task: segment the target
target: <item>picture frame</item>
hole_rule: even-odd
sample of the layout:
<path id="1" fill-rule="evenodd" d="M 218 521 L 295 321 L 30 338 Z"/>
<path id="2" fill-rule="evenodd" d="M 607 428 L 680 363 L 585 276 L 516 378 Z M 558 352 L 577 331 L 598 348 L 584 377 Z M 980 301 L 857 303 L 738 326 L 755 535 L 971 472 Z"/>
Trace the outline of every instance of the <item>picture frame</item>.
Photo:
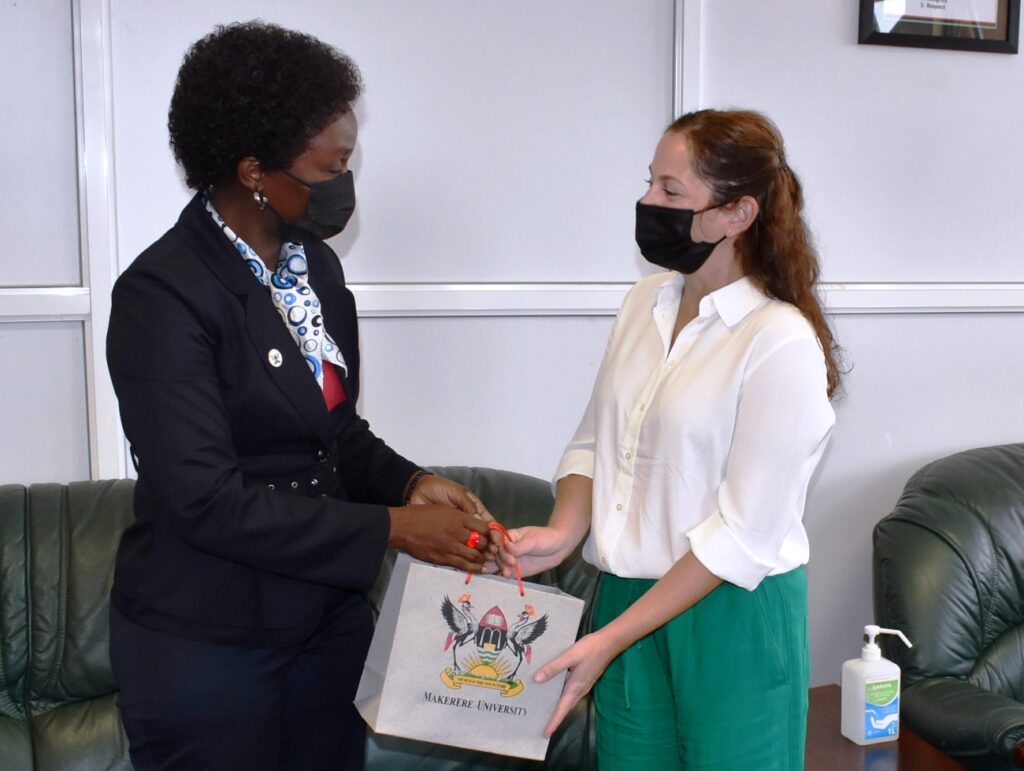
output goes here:
<path id="1" fill-rule="evenodd" d="M 1021 0 L 860 0 L 859 33 L 858 40 L 860 44 L 887 45 L 1017 54 Z"/>

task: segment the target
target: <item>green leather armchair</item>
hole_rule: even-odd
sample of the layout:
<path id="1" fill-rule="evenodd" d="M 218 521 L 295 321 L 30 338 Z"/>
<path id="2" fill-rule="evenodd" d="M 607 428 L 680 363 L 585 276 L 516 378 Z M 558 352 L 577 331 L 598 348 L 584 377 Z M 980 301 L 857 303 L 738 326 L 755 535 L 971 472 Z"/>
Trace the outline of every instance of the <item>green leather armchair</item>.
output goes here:
<path id="1" fill-rule="evenodd" d="M 1024 767 L 1024 443 L 968 450 L 930 463 L 911 476 L 893 512 L 876 524 L 873 541 L 874 612 L 878 625 L 901 629 L 915 646 L 909 649 L 888 639 L 882 642 L 883 654 L 902 668 L 902 715 L 905 726 L 974 769 L 1008 769 Z"/>
<path id="2" fill-rule="evenodd" d="M 127 743 L 120 722 L 108 650 L 108 600 L 119 533 L 131 522 L 132 481 L 131 480 L 0 486 L 0 770 L 5 771 L 130 771 Z M 367 767 L 370 771 L 489 769 L 583 769 L 595 767 L 589 705 L 581 702 L 552 740 L 546 762 L 539 763 L 374 735 L 368 738 Z M 477 493 L 502 523 L 510 527 L 542 523 L 553 505 L 549 487 L 543 480 L 506 471 L 479 468 L 449 467 L 435 470 L 462 483 Z M 598 574 L 577 553 L 558 568 L 531 579 L 559 587 L 586 600 L 589 606 Z M 370 600 L 381 602 L 395 555 L 388 555 Z"/>

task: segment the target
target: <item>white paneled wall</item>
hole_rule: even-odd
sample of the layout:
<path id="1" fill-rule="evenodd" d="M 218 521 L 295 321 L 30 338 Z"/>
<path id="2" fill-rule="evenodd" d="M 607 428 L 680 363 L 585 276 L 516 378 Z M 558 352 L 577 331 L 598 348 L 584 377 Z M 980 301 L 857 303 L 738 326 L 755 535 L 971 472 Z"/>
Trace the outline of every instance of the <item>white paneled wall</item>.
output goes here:
<path id="1" fill-rule="evenodd" d="M 638 270 L 632 240 L 633 203 L 642 193 L 651 148 L 672 113 L 673 3 L 669 0 L 635 4 L 612 0 L 524 0 L 513 3 L 469 3 L 459 0 L 413 3 L 401 0 L 302 1 L 289 3 L 228 0 L 186 6 L 112 0 L 116 126 L 121 259 L 123 265 L 165 230 L 187 197 L 167 149 L 166 112 L 178 64 L 187 45 L 219 23 L 258 17 L 313 33 L 353 56 L 363 72 L 367 93 L 357 109 L 361 130 L 353 165 L 359 204 L 352 224 L 332 244 L 345 258 L 350 282 L 576 281 L 633 280 Z"/>
<path id="2" fill-rule="evenodd" d="M 611 326 L 611 317 L 368 319 L 361 324 L 364 364 L 362 412 L 369 416 L 375 431 L 392 441 L 396 448 L 421 462 L 493 466 L 549 478 L 586 405 Z"/>
<path id="3" fill-rule="evenodd" d="M 72 9 L 69 0 L 38 0 L 0 4 L 0 72 L 4 73 L 0 87 L 5 120 L 0 121 L 0 147 L 5 185 L 4 204 L 0 208 L 0 232 L 4 237 L 0 252 L 0 285 L 36 286 L 76 284 L 80 281 L 75 118 L 75 83 L 72 38 Z M 45 248 L 39 249 L 39 239 L 44 238 Z"/>
<path id="4" fill-rule="evenodd" d="M 86 396 L 83 327 L 79 321 L 42 323 L 0 323 L 0 351 L 3 357 L 3 397 L 0 401 L 0 423 L 3 427 L 3 439 L 0 447 L 0 484 L 62 481 L 89 478 L 89 441 L 86 417 Z"/>
<path id="5" fill-rule="evenodd" d="M 1024 313 L 998 314 L 947 313 L 920 315 L 872 315 L 840 317 L 836 326 L 853 368 L 846 381 L 847 395 L 837 406 L 837 428 L 809 497 L 805 519 L 811 544 L 809 574 L 813 680 L 817 683 L 838 682 L 842 661 L 859 655 L 863 625 L 872 621 L 871 531 L 875 523 L 892 509 L 908 477 L 927 462 L 970 447 L 1024 441 L 1024 403 L 1020 385 L 1024 380 L 1024 358 L 1018 354 L 1024 334 Z"/>
<path id="6" fill-rule="evenodd" d="M 913 282 L 936 281 L 1024 281 L 1024 233 L 1019 226 L 1019 185 L 1024 166 L 1024 151 L 1015 139 L 1024 120 L 1024 100 L 999 96 L 1018 93 L 1024 78 L 1024 57 L 1005 54 L 857 45 L 857 3 L 844 0 L 704 0 L 703 95 L 705 106 L 739 105 L 765 110 L 777 121 L 788 143 L 791 163 L 805 183 L 812 220 L 821 243 L 826 281 Z"/>
<path id="7" fill-rule="evenodd" d="M 72 5 L 66 0 L 43 0 L 35 3 L 0 3 L 0 100 L 5 114 L 0 126 L 0 155 L 5 183 L 0 221 L 0 356 L 4 397 L 0 403 L 0 423 L 3 427 L 3 440 L 0 444 L 0 482 L 28 482 L 89 477 L 90 470 L 83 326 L 79 320 L 38 321 L 41 314 L 61 320 L 69 303 L 82 312 L 88 307 L 88 295 L 78 288 L 82 274 L 80 251 Z M 72 287 L 55 304 L 49 296 L 54 286 Z"/>

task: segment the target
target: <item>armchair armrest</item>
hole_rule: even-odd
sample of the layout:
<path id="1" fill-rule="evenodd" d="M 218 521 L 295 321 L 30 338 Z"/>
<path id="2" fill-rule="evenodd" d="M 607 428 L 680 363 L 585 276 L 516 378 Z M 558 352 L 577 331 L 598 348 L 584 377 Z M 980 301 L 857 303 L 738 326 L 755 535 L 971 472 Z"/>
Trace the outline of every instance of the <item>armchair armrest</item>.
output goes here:
<path id="1" fill-rule="evenodd" d="M 1015 760 L 1018 766 L 1024 767 L 1024 704 L 999 694 L 983 690 L 967 682 L 948 678 L 928 678 L 914 683 L 903 690 L 902 699 L 903 716 L 907 726 L 930 743 L 948 753 L 958 755 L 978 755 L 995 754 Z"/>

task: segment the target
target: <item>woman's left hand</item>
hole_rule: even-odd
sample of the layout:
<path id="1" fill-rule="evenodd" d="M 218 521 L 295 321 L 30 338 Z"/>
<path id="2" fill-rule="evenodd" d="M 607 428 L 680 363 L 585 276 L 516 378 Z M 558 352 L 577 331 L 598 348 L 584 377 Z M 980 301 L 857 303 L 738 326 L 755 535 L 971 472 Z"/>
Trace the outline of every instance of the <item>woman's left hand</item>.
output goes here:
<path id="1" fill-rule="evenodd" d="M 439 475 L 430 474 L 420 477 L 410 496 L 409 503 L 413 505 L 425 504 L 444 505 L 456 508 L 480 518 L 484 523 L 481 529 L 481 535 L 489 537 L 488 559 L 484 572 L 496 572 L 495 561 L 501 536 L 495 531 L 489 530 L 486 523 L 495 522 L 494 518 L 477 496 L 467 489 L 453 481 Z"/>
<path id="2" fill-rule="evenodd" d="M 568 650 L 539 669 L 534 677 L 536 682 L 545 682 L 564 670 L 568 670 L 569 674 L 565 681 L 561 695 L 554 712 L 544 730 L 544 734 L 546 738 L 551 736 L 576 703 L 588 693 L 611 661 L 619 653 L 598 631 L 584 636 Z"/>

